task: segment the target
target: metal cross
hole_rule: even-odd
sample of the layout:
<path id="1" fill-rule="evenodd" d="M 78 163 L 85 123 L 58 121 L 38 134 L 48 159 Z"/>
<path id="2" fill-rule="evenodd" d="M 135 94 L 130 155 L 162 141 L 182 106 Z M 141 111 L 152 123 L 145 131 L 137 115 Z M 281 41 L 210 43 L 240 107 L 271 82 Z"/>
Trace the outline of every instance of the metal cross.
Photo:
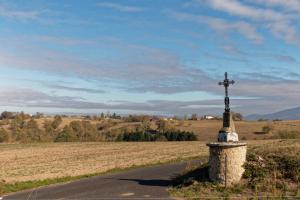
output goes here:
<path id="1" fill-rule="evenodd" d="M 231 83 L 232 85 L 236 82 L 234 80 L 230 80 L 228 79 L 228 75 L 226 71 L 225 74 L 225 78 L 223 82 L 219 82 L 219 85 L 223 85 L 225 88 L 225 101 L 224 99 L 225 106 L 225 110 L 226 112 L 230 112 L 229 102 L 228 89 L 228 88 L 230 85 Z"/>

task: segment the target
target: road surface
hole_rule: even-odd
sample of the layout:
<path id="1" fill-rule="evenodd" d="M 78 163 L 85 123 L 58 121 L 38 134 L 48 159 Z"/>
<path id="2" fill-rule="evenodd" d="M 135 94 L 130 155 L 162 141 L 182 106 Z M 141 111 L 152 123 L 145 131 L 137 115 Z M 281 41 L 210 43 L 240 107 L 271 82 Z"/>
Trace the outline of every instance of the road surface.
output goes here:
<path id="1" fill-rule="evenodd" d="M 158 166 L 135 169 L 124 172 L 117 173 L 89 178 L 79 180 L 64 184 L 53 185 L 11 194 L 3 197 L 4 200 L 23 199 L 29 200 L 42 199 L 116 199 L 171 199 L 167 190 L 168 187 L 171 183 L 172 178 L 185 170 L 187 165 L 200 163 L 200 161 L 188 161 L 190 162 L 185 162 L 170 164 L 166 164 Z"/>

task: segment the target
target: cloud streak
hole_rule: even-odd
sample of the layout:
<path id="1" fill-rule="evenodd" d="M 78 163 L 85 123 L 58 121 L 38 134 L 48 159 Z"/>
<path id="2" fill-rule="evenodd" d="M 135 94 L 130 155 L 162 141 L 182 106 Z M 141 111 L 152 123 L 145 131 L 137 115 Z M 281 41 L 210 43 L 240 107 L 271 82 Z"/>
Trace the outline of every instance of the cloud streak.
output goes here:
<path id="1" fill-rule="evenodd" d="M 121 12 L 134 12 L 132 13 L 140 12 L 144 11 L 144 8 L 139 7 L 135 6 L 124 5 L 122 4 L 107 2 L 101 2 L 96 4 L 98 7 L 105 8 L 113 9 Z"/>
<path id="2" fill-rule="evenodd" d="M 212 8 L 226 13 L 230 15 L 233 15 L 241 17 L 245 19 L 249 19 L 255 21 L 260 22 L 262 26 L 270 31 L 276 37 L 284 39 L 287 43 L 295 45 L 300 47 L 300 38 L 294 23 L 297 23 L 300 16 L 298 13 L 292 13 L 278 12 L 271 9 L 264 9 L 252 6 L 241 2 L 236 0 L 209 0 L 211 1 L 206 1 L 208 5 Z M 294 6 L 299 4 L 299 2 L 294 0 L 288 1 L 281 1 L 281 3 L 276 0 L 268 0 L 264 3 L 270 6 L 270 4 L 274 5 L 283 6 L 284 8 Z M 198 1 L 196 2 L 200 3 L 203 1 Z M 260 0 L 257 1 L 260 2 Z"/>
<path id="3" fill-rule="evenodd" d="M 168 93 L 176 93 L 194 80 L 199 80 L 208 81 L 209 79 L 201 70 L 197 69 L 189 68 L 182 64 L 178 56 L 165 50 L 138 45 L 128 44 L 118 41 L 114 41 L 110 46 L 121 52 L 124 52 L 120 58 L 116 60 L 107 60 L 86 61 L 78 57 L 38 48 L 33 46 L 8 42 L 7 45 L 16 47 L 19 51 L 11 50 L 0 46 L 0 67 L 11 67 L 19 69 L 24 69 L 35 70 L 54 74 L 71 76 L 98 81 L 111 80 L 120 84 L 125 90 L 138 91 L 154 91 L 160 93 L 165 93 L 166 89 L 170 89 Z"/>
<path id="4" fill-rule="evenodd" d="M 300 10 L 300 1 L 298 0 L 288 0 L 284 1 L 280 0 L 251 0 L 252 3 L 256 3 L 262 5 L 264 5 L 270 7 L 282 7 L 286 9 L 288 11 L 294 11 L 299 12 Z"/>
<path id="5" fill-rule="evenodd" d="M 2 106 L 10 106 L 26 108 L 36 108 L 38 112 L 38 108 L 47 108 L 60 109 L 62 112 L 69 109 L 82 110 L 87 113 L 91 110 L 97 111 L 98 110 L 120 110 L 137 113 L 152 112 L 174 115 L 180 115 L 193 113 L 195 112 L 201 114 L 212 114 L 221 115 L 223 108 L 223 99 L 221 98 L 208 100 L 190 101 L 164 100 L 151 100 L 143 102 L 125 101 L 116 101 L 109 103 L 92 102 L 82 98 L 67 96 L 58 96 L 46 94 L 46 93 L 24 88 L 15 88 L 11 89 L 1 90 L 0 97 L 0 102 Z M 272 112 L 297 106 L 300 92 L 300 88 L 295 86 L 291 88 L 291 84 L 281 82 L 265 83 L 263 84 L 258 81 L 253 85 L 253 81 L 244 81 L 230 89 L 232 110 L 237 112 L 241 112 L 246 115 L 249 114 L 253 114 L 254 110 L 259 110 L 259 114 Z M 245 87 L 249 95 L 261 95 L 257 98 L 248 97 L 240 98 L 234 98 L 235 94 L 245 94 Z M 268 94 L 262 95 L 266 90 L 270 91 Z M 286 91 L 284 94 L 280 91 L 283 89 Z M 224 89 L 220 88 L 217 90 L 221 91 Z"/>
<path id="6" fill-rule="evenodd" d="M 43 12 L 41 11 L 31 11 L 15 10 L 4 7 L 0 5 L 0 16 L 7 18 L 15 19 L 20 20 L 37 20 L 39 17 Z"/>
<path id="7" fill-rule="evenodd" d="M 288 20 L 291 16 L 282 14 L 269 9 L 263 9 L 243 4 L 236 0 L 210 0 L 206 2 L 208 2 L 212 8 L 229 13 L 233 15 L 239 15 L 237 16 L 245 17 L 256 20 L 279 21 Z"/>
<path id="8" fill-rule="evenodd" d="M 219 18 L 200 15 L 191 14 L 183 12 L 171 11 L 170 10 L 165 12 L 167 15 L 172 17 L 179 21 L 185 22 L 186 21 L 190 22 L 194 22 L 200 25 L 201 25 L 205 24 L 209 26 L 213 29 L 220 32 L 227 33 L 233 32 L 235 31 L 239 33 L 252 41 L 256 43 L 260 43 L 264 42 L 262 37 L 257 31 L 255 27 L 249 23 L 243 21 L 231 22 L 227 22 L 226 20 Z"/>
<path id="9" fill-rule="evenodd" d="M 46 86 L 50 87 L 48 88 L 59 90 L 73 91 L 77 92 L 81 92 L 92 93 L 96 94 L 105 93 L 105 91 L 104 90 L 94 89 L 84 88 L 78 87 L 74 87 L 59 85 L 50 84 Z"/>

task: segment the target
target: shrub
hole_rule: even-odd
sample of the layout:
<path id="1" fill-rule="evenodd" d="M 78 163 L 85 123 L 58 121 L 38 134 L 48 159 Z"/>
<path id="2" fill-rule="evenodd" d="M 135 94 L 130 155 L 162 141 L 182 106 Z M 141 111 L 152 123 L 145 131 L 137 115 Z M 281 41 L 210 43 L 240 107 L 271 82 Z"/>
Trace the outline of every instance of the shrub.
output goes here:
<path id="1" fill-rule="evenodd" d="M 234 121 L 242 121 L 244 117 L 243 116 L 241 113 L 238 113 L 232 112 L 232 116 Z"/>
<path id="2" fill-rule="evenodd" d="M 148 131 L 144 133 L 140 131 L 130 132 L 126 132 L 118 136 L 116 140 L 119 141 L 193 141 L 197 140 L 197 138 L 195 134 L 191 132 L 179 131 L 172 130 L 174 131 L 161 132 L 152 130 L 148 130 Z"/>
<path id="3" fill-rule="evenodd" d="M 170 125 L 168 121 L 163 119 L 159 119 L 156 123 L 158 131 L 160 132 L 164 132 L 170 129 Z"/>
<path id="4" fill-rule="evenodd" d="M 249 184 L 251 187 L 255 187 L 256 184 L 261 181 L 267 176 L 268 172 L 266 168 L 265 167 L 265 163 L 263 162 L 264 160 L 259 156 L 255 154 L 247 154 L 247 161 L 244 165 L 245 170 L 243 176 L 244 178 L 249 179 Z"/>
<path id="5" fill-rule="evenodd" d="M 142 122 L 146 120 L 148 120 L 149 122 L 150 118 L 150 117 L 146 115 L 129 115 L 129 116 L 124 118 L 125 121 L 130 122 Z"/>
<path id="6" fill-rule="evenodd" d="M 67 125 L 66 125 L 61 132 L 60 131 L 55 139 L 55 142 L 69 142 L 76 141 L 76 137 L 75 139 L 72 129 Z"/>
<path id="7" fill-rule="evenodd" d="M 62 122 L 62 120 L 61 116 L 57 115 L 53 118 L 55 119 L 52 121 L 51 126 L 54 128 L 52 129 L 57 129 Z"/>
<path id="8" fill-rule="evenodd" d="M 81 142 L 90 141 L 97 141 L 102 139 L 101 135 L 99 132 L 98 134 L 97 125 L 93 125 L 90 121 L 83 120 L 85 121 L 73 121 L 68 125 L 65 126 L 62 131 L 60 131 L 55 139 L 55 142 L 64 142 L 83 141 Z"/>
<path id="9" fill-rule="evenodd" d="M 37 142 L 42 140 L 41 138 L 41 134 L 42 130 L 40 130 L 37 123 L 34 119 L 30 119 L 25 125 L 25 128 L 24 126 L 23 130 L 25 134 L 25 137 L 27 137 L 26 142 L 34 141 Z"/>
<path id="10" fill-rule="evenodd" d="M 247 161 L 244 166 L 245 170 L 243 177 L 248 179 L 248 184 L 253 188 L 260 182 L 267 177 L 271 177 L 274 172 L 278 172 L 278 178 L 288 179 L 293 181 L 297 183 L 300 181 L 300 158 L 295 155 L 285 155 L 267 154 L 263 157 L 255 153 L 251 153 L 247 155 Z"/>
<path id="11" fill-rule="evenodd" d="M 5 111 L 1 113 L 1 119 L 13 119 L 14 117 L 14 113 L 6 111 Z"/>
<path id="12" fill-rule="evenodd" d="M 47 120 L 44 121 L 44 125 L 45 133 L 50 137 L 55 138 L 57 134 L 57 131 L 53 128 L 52 123 L 51 121 Z"/>
<path id="13" fill-rule="evenodd" d="M 261 118 L 256 121 L 262 122 L 265 121 L 268 121 L 268 119 L 263 119 Z"/>
<path id="14" fill-rule="evenodd" d="M 164 135 L 160 134 L 155 138 L 155 141 L 167 141 L 167 139 Z"/>
<path id="15" fill-rule="evenodd" d="M 193 113 L 191 117 L 191 120 L 198 120 L 198 117 L 196 113 Z"/>
<path id="16" fill-rule="evenodd" d="M 283 176 L 284 178 L 294 180 L 292 181 L 299 182 L 300 180 L 300 158 L 295 156 L 284 155 L 274 155 L 270 157 L 275 161 L 275 162 L 277 165 L 276 167 L 280 172 Z"/>
<path id="17" fill-rule="evenodd" d="M 0 143 L 3 142 L 7 142 L 9 138 L 9 136 L 6 130 L 2 128 L 0 130 Z"/>
<path id="18" fill-rule="evenodd" d="M 273 133 L 271 132 L 275 129 L 274 128 L 271 124 L 269 124 L 262 127 L 262 132 L 266 134 L 268 134 Z"/>

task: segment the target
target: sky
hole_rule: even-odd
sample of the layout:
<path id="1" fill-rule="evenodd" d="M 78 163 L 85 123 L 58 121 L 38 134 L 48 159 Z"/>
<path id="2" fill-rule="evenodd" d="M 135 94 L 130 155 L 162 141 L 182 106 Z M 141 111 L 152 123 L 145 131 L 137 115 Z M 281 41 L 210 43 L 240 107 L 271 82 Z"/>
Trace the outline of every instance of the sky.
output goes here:
<path id="1" fill-rule="evenodd" d="M 224 89 L 216 84 L 224 79 L 224 72 L 228 72 L 230 78 L 237 82 L 229 88 L 232 110 L 244 115 L 269 113 L 300 106 L 300 0 L 117 0 L 8 0 L 0 0 L 0 110 L 52 113 L 71 113 L 94 114 L 105 112 L 116 112 L 120 114 L 186 115 L 194 113 L 201 115 L 209 114 L 221 115 L 223 111 Z"/>

